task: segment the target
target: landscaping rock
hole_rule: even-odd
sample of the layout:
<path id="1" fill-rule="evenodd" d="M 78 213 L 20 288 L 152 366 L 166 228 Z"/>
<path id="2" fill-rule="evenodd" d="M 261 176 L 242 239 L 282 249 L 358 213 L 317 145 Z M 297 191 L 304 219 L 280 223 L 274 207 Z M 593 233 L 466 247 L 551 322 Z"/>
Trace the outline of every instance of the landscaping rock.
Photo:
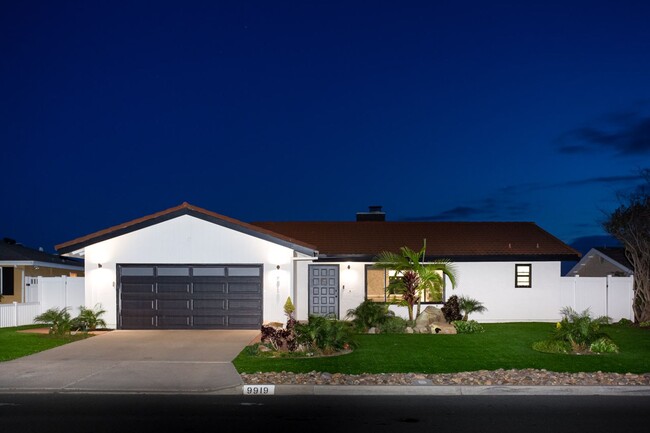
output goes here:
<path id="1" fill-rule="evenodd" d="M 376 333 L 376 329 L 375 327 L 371 327 L 367 332 L 369 334 L 376 334 L 377 332 Z"/>
<path id="2" fill-rule="evenodd" d="M 413 328 L 407 326 L 405 329 L 405 333 L 409 334 L 413 334 L 414 332 Z"/>
<path id="3" fill-rule="evenodd" d="M 432 306 L 427 306 L 415 320 L 415 326 L 417 327 L 424 328 L 434 323 L 446 322 L 445 321 L 444 315 L 440 309 Z"/>

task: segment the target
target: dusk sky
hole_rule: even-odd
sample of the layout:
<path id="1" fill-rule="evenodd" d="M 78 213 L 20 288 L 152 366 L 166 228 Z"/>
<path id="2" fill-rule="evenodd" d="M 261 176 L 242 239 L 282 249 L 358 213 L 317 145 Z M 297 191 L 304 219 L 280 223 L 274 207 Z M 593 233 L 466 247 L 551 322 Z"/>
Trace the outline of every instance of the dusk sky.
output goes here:
<path id="1" fill-rule="evenodd" d="M 618 204 L 617 195 L 640 185 L 639 170 L 650 167 L 650 2 L 646 1 L 299 1 L 0 1 L 0 147 L 2 154 L 0 237 L 11 237 L 28 246 L 54 251 L 53 245 L 186 202 L 244 221 L 351 220 L 370 205 L 382 205 L 391 221 L 532 221 L 569 244 L 582 237 L 604 236 L 600 223 Z"/>

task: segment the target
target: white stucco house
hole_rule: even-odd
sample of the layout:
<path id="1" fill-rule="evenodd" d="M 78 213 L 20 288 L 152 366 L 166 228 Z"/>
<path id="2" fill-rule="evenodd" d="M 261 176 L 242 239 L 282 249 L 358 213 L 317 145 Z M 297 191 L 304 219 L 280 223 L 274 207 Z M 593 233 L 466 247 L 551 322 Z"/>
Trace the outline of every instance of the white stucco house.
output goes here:
<path id="1" fill-rule="evenodd" d="M 289 296 L 296 306 L 297 319 L 304 320 L 311 314 L 345 317 L 346 312 L 366 299 L 385 302 L 388 274 L 372 267 L 373 259 L 380 251 L 398 251 L 403 245 L 418 250 L 427 239 L 427 259 L 451 259 L 456 263 L 459 279 L 457 288 L 446 287 L 442 299 L 424 299 L 425 303 L 439 304 L 453 294 L 465 294 L 481 300 L 489 311 L 479 318 L 483 321 L 532 321 L 556 319 L 563 300 L 557 289 L 560 285 L 561 260 L 577 261 L 580 254 L 532 222 L 389 222 L 378 206 L 357 215 L 357 222 L 264 222 L 249 224 L 183 202 L 178 206 L 66 242 L 55 247 L 60 254 L 85 259 L 85 303 L 89 308 L 100 302 L 107 311 L 105 319 L 110 327 L 123 329 L 258 328 L 263 322 L 284 321 L 283 306 Z M 392 307 L 404 316 L 402 307 Z"/>

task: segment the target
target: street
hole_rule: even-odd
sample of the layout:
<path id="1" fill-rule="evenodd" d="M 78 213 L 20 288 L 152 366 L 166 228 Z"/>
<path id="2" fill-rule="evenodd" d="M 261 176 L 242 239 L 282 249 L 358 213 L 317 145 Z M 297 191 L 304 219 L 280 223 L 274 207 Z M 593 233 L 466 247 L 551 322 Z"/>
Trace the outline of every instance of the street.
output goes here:
<path id="1" fill-rule="evenodd" d="M 38 432 L 80 432 L 153 431 L 157 432 L 200 431 L 208 430 L 254 432 L 313 430 L 322 431 L 393 432 L 418 430 L 436 432 L 560 432 L 631 431 L 650 423 L 650 397 L 592 396 L 383 396 L 372 397 L 352 396 L 272 396 L 259 397 L 207 395 L 82 394 L 0 394 L 0 419 L 3 431 Z"/>

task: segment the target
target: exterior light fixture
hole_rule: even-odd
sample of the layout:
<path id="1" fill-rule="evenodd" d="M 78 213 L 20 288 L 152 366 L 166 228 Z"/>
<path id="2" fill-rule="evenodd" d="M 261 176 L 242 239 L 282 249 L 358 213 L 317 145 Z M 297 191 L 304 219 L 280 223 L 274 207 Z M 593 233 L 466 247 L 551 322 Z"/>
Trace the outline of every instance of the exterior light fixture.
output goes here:
<path id="1" fill-rule="evenodd" d="M 100 263 L 98 263 L 98 268 L 102 268 L 102 264 Z"/>

